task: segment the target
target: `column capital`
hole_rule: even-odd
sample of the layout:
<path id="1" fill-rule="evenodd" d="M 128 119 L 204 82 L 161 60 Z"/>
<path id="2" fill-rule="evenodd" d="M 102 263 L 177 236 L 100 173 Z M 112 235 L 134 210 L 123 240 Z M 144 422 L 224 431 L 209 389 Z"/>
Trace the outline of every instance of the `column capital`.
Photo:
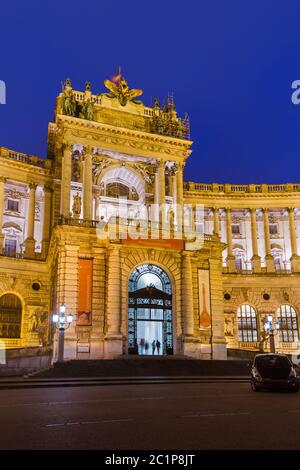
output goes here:
<path id="1" fill-rule="evenodd" d="M 63 142 L 61 145 L 61 150 L 62 154 L 66 151 L 68 151 L 73 152 L 74 144 L 74 143 L 67 142 Z"/>
<path id="2" fill-rule="evenodd" d="M 287 207 L 287 208 L 288 213 L 292 214 L 290 213 L 294 214 L 295 208 L 293 207 Z"/>
<path id="3" fill-rule="evenodd" d="M 32 190 L 36 190 L 36 189 L 38 185 L 37 183 L 31 182 L 28 184 L 29 189 Z"/>
<path id="4" fill-rule="evenodd" d="M 250 207 L 252 208 L 249 208 L 250 213 L 252 214 L 256 214 L 256 212 L 257 208 L 255 207 L 256 208 Z"/>
<path id="5" fill-rule="evenodd" d="M 185 169 L 184 168 L 186 163 L 184 162 L 179 162 L 175 165 L 177 165 L 177 171 L 181 171 Z"/>
<path id="6" fill-rule="evenodd" d="M 43 188 L 45 193 L 51 193 L 53 190 L 53 188 L 51 184 L 47 183 L 48 184 L 45 184 Z"/>
<path id="7" fill-rule="evenodd" d="M 6 177 L 2 176 L 0 176 L 0 182 L 1 182 L 5 183 L 7 179 Z"/>
<path id="8" fill-rule="evenodd" d="M 121 248 L 121 244 L 111 244 L 107 249 L 108 253 L 115 253 L 119 252 Z"/>
<path id="9" fill-rule="evenodd" d="M 84 145 L 82 148 L 82 154 L 85 156 L 94 154 L 93 153 L 93 151 L 94 147 L 89 145 Z"/>
<path id="10" fill-rule="evenodd" d="M 162 168 L 164 169 L 165 167 L 166 162 L 163 160 L 159 160 L 157 164 L 157 169 Z"/>

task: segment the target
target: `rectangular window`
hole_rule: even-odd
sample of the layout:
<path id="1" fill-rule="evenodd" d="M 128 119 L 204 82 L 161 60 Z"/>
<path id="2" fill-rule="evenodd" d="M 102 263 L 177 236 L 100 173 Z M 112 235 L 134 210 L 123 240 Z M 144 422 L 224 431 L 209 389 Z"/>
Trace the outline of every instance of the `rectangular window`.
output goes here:
<path id="1" fill-rule="evenodd" d="M 278 233 L 278 225 L 276 224 L 270 224 L 269 227 L 269 231 L 270 235 L 277 235 Z"/>
<path id="2" fill-rule="evenodd" d="M 233 224 L 232 227 L 232 234 L 235 234 L 240 235 L 240 225 L 238 224 Z"/>
<path id="3" fill-rule="evenodd" d="M 7 210 L 8 210 L 16 212 L 20 211 L 19 210 L 19 201 L 8 199 L 7 204 Z"/>
<path id="4" fill-rule="evenodd" d="M 6 239 L 5 242 L 5 253 L 8 254 L 15 254 L 16 252 L 17 244 L 16 240 L 10 239 Z"/>

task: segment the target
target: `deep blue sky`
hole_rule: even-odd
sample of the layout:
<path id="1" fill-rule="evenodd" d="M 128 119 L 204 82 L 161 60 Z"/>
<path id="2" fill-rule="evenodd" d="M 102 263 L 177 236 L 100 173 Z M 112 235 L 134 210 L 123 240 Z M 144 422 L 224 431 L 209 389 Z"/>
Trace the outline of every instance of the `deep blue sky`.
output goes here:
<path id="1" fill-rule="evenodd" d="M 299 182 L 300 136 L 300 107 L 291 103 L 291 82 L 300 78 L 300 2 L 295 0 L 152 0 L 148 2 L 139 0 L 89 1 L 26 0 L 10 1 L 2 0 L 0 8 L 0 79 L 7 83 L 7 105 L 0 105 L 0 145 L 23 152 L 46 156 L 47 123 L 53 118 L 55 98 L 61 87 L 60 82 L 70 75 L 75 89 L 83 90 L 85 81 L 91 81 L 93 93 L 104 92 L 103 79 L 110 78 L 120 64 L 131 87 L 141 87 L 144 91 L 143 100 L 149 106 L 156 95 L 161 101 L 173 91 L 179 115 L 187 111 L 190 117 L 193 143 L 193 152 L 185 172 L 185 179 L 204 182 L 260 183 Z"/>

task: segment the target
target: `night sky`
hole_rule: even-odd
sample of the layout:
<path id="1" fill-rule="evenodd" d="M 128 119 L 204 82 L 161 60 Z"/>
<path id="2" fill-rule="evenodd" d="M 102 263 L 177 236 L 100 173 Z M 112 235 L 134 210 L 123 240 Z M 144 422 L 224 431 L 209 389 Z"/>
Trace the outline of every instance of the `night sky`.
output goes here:
<path id="1" fill-rule="evenodd" d="M 193 152 L 185 171 L 185 179 L 202 182 L 255 183 L 274 183 L 299 182 L 300 134 L 300 105 L 296 106 L 291 103 L 291 83 L 300 77 L 300 1 L 292 0 L 166 0 L 64 1 L 2 0 L 0 8 L 0 79 L 7 83 L 7 105 L 0 105 L 0 145 L 22 152 L 45 157 L 46 153 L 47 123 L 53 119 L 55 98 L 61 89 L 61 82 L 70 76 L 75 89 L 84 90 L 85 81 L 91 81 L 93 93 L 105 92 L 103 80 L 111 77 L 120 65 L 130 87 L 144 89 L 143 100 L 149 106 L 156 96 L 162 103 L 169 93 L 173 93 L 179 116 L 187 111 L 190 117 Z"/>

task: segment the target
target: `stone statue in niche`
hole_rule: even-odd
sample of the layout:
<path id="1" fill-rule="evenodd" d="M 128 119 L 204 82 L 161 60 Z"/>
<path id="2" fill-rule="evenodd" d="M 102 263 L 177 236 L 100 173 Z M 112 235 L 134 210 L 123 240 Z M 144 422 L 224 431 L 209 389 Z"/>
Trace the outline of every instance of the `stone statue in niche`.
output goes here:
<path id="1" fill-rule="evenodd" d="M 135 201 L 137 201 L 139 199 L 138 194 L 135 188 L 136 187 L 131 187 L 129 195 L 129 199 Z"/>
<path id="2" fill-rule="evenodd" d="M 225 320 L 225 335 L 228 336 L 233 336 L 233 319 L 229 317 L 226 317 Z"/>
<path id="3" fill-rule="evenodd" d="M 47 312 L 37 309 L 37 310 L 33 312 L 31 316 L 29 318 L 30 323 L 28 328 L 31 333 L 35 333 L 38 335 L 39 339 L 40 345 L 45 346 L 46 346 L 47 342 L 47 319 L 48 315 Z"/>
<path id="4" fill-rule="evenodd" d="M 100 183 L 99 189 L 100 195 L 103 196 L 105 195 L 105 185 L 103 181 Z"/>
<path id="5" fill-rule="evenodd" d="M 81 197 L 77 191 L 77 193 L 73 199 L 73 203 L 72 207 L 73 217 L 77 219 L 80 217 L 81 209 Z"/>

